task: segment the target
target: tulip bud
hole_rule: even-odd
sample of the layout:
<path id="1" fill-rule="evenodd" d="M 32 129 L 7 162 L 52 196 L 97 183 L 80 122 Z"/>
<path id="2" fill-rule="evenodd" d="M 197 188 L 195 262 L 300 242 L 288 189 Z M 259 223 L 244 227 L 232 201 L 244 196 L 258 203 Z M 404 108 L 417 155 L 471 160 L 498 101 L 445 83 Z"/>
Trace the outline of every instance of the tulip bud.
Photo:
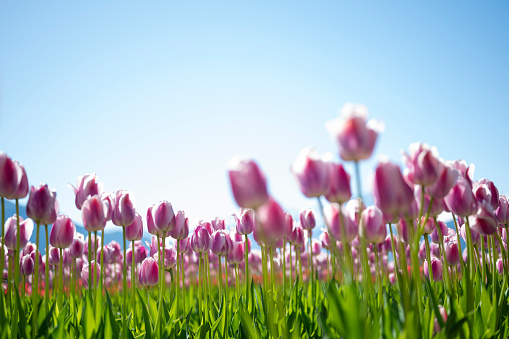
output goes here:
<path id="1" fill-rule="evenodd" d="M 502 259 L 497 259 L 496 264 L 497 270 L 499 274 L 503 274 L 504 267 L 503 266 L 504 263 L 503 263 Z"/>
<path id="2" fill-rule="evenodd" d="M 498 208 L 499 204 L 499 192 L 497 188 L 492 181 L 482 178 L 484 179 L 480 179 L 477 183 L 474 183 L 473 187 L 474 195 L 475 195 L 478 202 L 482 202 L 482 200 L 487 199 L 487 203 L 489 203 L 495 211 Z M 479 197 L 475 194 L 476 186 L 482 186 L 486 187 L 486 188 L 489 193 L 490 194 L 483 195 L 482 193 Z"/>
<path id="3" fill-rule="evenodd" d="M 292 234 L 294 227 L 294 220 L 291 214 L 287 212 L 285 212 L 284 235 L 285 238 L 288 238 Z"/>
<path id="4" fill-rule="evenodd" d="M 316 220 L 315 215 L 313 211 L 309 209 L 300 212 L 299 216 L 302 228 L 305 230 L 312 230 L 316 225 Z"/>
<path id="5" fill-rule="evenodd" d="M 431 240 L 436 244 L 440 244 L 440 243 L 442 240 L 442 238 L 448 235 L 448 228 L 444 221 L 437 221 L 439 222 L 435 224 L 435 227 L 431 234 Z M 440 227 L 440 235 L 438 232 L 437 227 Z M 440 236 L 441 233 L 441 238 Z"/>
<path id="6" fill-rule="evenodd" d="M 341 204 L 347 201 L 351 198 L 350 175 L 346 172 L 342 164 L 337 164 L 331 161 L 327 162 L 328 168 L 328 179 L 329 179 L 327 191 L 325 195 L 326 199 L 331 202 L 335 202 Z"/>
<path id="7" fill-rule="evenodd" d="M 468 220 L 470 224 L 470 228 L 475 231 L 482 235 L 490 235 L 496 232 L 498 226 L 498 222 L 495 215 L 494 211 L 491 205 L 486 202 L 482 202 L 478 207 L 477 213 L 468 217 Z"/>
<path id="8" fill-rule="evenodd" d="M 208 231 L 204 228 L 202 226 L 198 226 L 194 231 L 192 236 L 191 239 L 191 247 L 194 252 L 199 253 L 203 253 L 209 251 L 210 247 L 210 235 Z"/>
<path id="9" fill-rule="evenodd" d="M 330 235 L 337 241 L 350 243 L 356 237 L 358 233 L 358 229 L 354 222 L 346 215 L 343 207 L 340 212 L 337 207 L 331 204 L 324 208 L 324 212 L 327 228 Z M 343 231 L 344 233 L 345 239 L 343 239 Z"/>
<path id="10" fill-rule="evenodd" d="M 181 254 L 185 254 L 189 252 L 190 248 L 190 240 L 187 236 L 186 238 L 178 240 L 179 242 L 179 251 Z"/>
<path id="11" fill-rule="evenodd" d="M 77 187 L 69 185 L 75 194 L 75 202 L 76 206 L 80 211 L 82 208 L 82 206 L 89 196 L 99 195 L 100 196 L 102 192 L 103 184 L 97 182 L 97 177 L 94 172 L 93 174 L 88 174 L 78 177 L 77 182 Z"/>
<path id="12" fill-rule="evenodd" d="M 107 220 L 108 207 L 106 202 L 101 199 L 99 195 L 95 195 L 87 198 L 83 203 L 81 207 L 82 213 L 82 218 L 85 229 L 90 232 L 98 231 L 103 230 L 106 224 Z"/>
<path id="13" fill-rule="evenodd" d="M 325 231 L 320 234 L 319 238 L 321 242 L 321 246 L 326 249 L 329 250 L 331 249 L 331 240 L 328 232 Z"/>
<path id="14" fill-rule="evenodd" d="M 500 225 L 505 225 L 509 223 L 509 202 L 506 196 L 504 195 L 500 195 L 499 198 L 499 204 L 498 208 L 494 212 Z"/>
<path id="15" fill-rule="evenodd" d="M 409 154 L 403 153 L 403 160 L 406 164 L 407 167 L 405 171 L 406 177 L 414 184 L 424 186 L 431 186 L 437 181 L 440 173 L 440 165 L 438 152 L 435 147 L 431 147 L 424 143 L 417 142 L 410 145 L 410 150 Z"/>
<path id="16" fill-rule="evenodd" d="M 335 139 L 339 146 L 339 152 L 342 159 L 346 161 L 355 161 L 367 159 L 371 156 L 375 145 L 378 134 L 384 130 L 384 125 L 374 120 L 366 121 L 368 113 L 367 109 L 364 105 L 348 103 L 343 106 L 341 113 L 341 117 L 327 122 L 326 127 L 331 137 Z"/>
<path id="17" fill-rule="evenodd" d="M 437 258 L 433 256 L 432 258 L 431 256 L 431 267 L 433 275 L 433 279 L 436 283 L 437 282 L 442 280 L 442 265 L 441 261 Z M 424 262 L 424 272 L 425 276 L 429 278 L 429 273 L 428 262 L 426 259 Z"/>
<path id="18" fill-rule="evenodd" d="M 113 209 L 112 217 L 112 221 L 115 225 L 119 226 L 126 227 L 133 223 L 135 216 L 135 208 L 134 203 L 132 200 L 132 194 L 126 191 L 120 190 L 116 192 L 115 205 Z"/>
<path id="19" fill-rule="evenodd" d="M 329 171 L 327 163 L 323 161 L 317 151 L 310 147 L 309 147 L 302 150 L 297 157 L 293 165 L 291 170 L 298 182 L 301 192 L 307 197 L 318 197 L 327 193 L 329 180 L 328 177 Z"/>
<path id="20" fill-rule="evenodd" d="M 444 198 L 448 194 L 450 190 L 455 184 L 457 180 L 458 176 L 458 171 L 454 169 L 451 162 L 445 162 L 440 161 L 439 170 L 439 174 L 437 179 L 435 183 L 427 187 L 426 188 L 426 193 L 430 196 L 436 198 Z"/>
<path id="21" fill-rule="evenodd" d="M 258 208 L 257 216 L 261 226 L 261 230 L 263 233 L 261 234 L 262 238 L 269 240 L 275 240 L 282 237 L 285 233 L 285 216 L 284 212 L 279 204 L 271 197 L 270 197 L 267 203 Z"/>
<path id="22" fill-rule="evenodd" d="M 382 211 L 386 220 L 390 220 L 398 216 L 408 214 L 413 200 L 413 191 L 403 179 L 400 168 L 396 165 L 385 160 L 382 160 L 378 165 L 375 171 L 374 190 L 375 205 Z"/>
<path id="23" fill-rule="evenodd" d="M 85 250 L 85 241 L 83 238 L 83 234 L 77 233 L 76 232 L 76 236 L 75 236 L 69 249 L 71 255 L 74 259 L 82 257 Z"/>
<path id="24" fill-rule="evenodd" d="M 41 185 L 36 188 L 33 185 L 31 188 L 29 197 L 26 208 L 26 212 L 29 217 L 33 220 L 40 225 L 46 225 L 54 223 L 57 217 L 58 211 L 58 203 L 56 199 L 56 191 L 49 189 L 48 185 Z"/>
<path id="25" fill-rule="evenodd" d="M 238 264 L 242 262 L 244 258 L 244 243 L 240 242 L 233 242 L 233 245 L 232 250 L 228 255 L 228 262 L 234 264 Z"/>
<path id="26" fill-rule="evenodd" d="M 21 269 L 21 273 L 25 276 L 27 276 L 31 275 L 34 271 L 34 262 L 30 255 L 26 255 L 22 257 L 20 265 Z"/>
<path id="27" fill-rule="evenodd" d="M 447 260 L 447 264 L 450 266 L 457 266 L 460 262 L 460 255 L 457 241 L 452 240 L 445 242 L 445 256 Z"/>
<path id="28" fill-rule="evenodd" d="M 133 222 L 128 226 L 126 227 L 125 232 L 125 237 L 127 241 L 137 241 L 142 239 L 143 235 L 143 221 L 141 215 L 137 213 L 135 213 L 135 217 Z"/>
<path id="29" fill-rule="evenodd" d="M 167 233 L 172 231 L 175 227 L 175 215 L 171 203 L 164 200 L 149 208 L 147 212 L 147 222 L 149 233 L 156 235 L 162 235 L 166 232 Z"/>
<path id="30" fill-rule="evenodd" d="M 235 215 L 234 216 L 234 217 L 236 221 L 236 232 L 242 235 L 247 235 L 253 232 L 253 231 L 255 224 L 255 215 L 254 210 L 250 209 L 244 209 L 241 214 L 240 219 Z"/>
<path id="31" fill-rule="evenodd" d="M 151 257 L 147 257 L 149 258 L 144 259 L 142 263 L 141 268 L 139 272 L 139 281 L 141 285 L 146 286 L 154 286 L 158 284 L 159 280 L 159 270 L 157 262 Z"/>
<path id="32" fill-rule="evenodd" d="M 256 163 L 250 159 L 243 159 L 242 157 L 236 156 L 230 161 L 229 168 L 229 176 L 233 194 L 238 205 L 243 208 L 247 208 L 256 209 L 267 202 L 269 198 L 267 190 L 265 177 Z"/>
<path id="33" fill-rule="evenodd" d="M 302 241 L 303 243 L 304 235 L 304 230 L 300 227 L 295 227 L 292 233 L 288 239 L 288 241 L 292 244 L 300 244 Z"/>
<path id="34" fill-rule="evenodd" d="M 28 193 L 29 186 L 28 185 L 28 181 L 25 169 L 18 161 L 14 161 L 5 154 L 0 151 L 0 196 L 9 199 L 20 199 L 25 197 Z"/>
<path id="35" fill-rule="evenodd" d="M 58 248 L 54 247 L 50 247 L 49 250 L 48 260 L 50 265 L 56 266 L 57 265 L 60 263 L 60 253 Z"/>
<path id="36" fill-rule="evenodd" d="M 476 201 L 474 196 L 472 192 L 472 187 L 470 181 L 466 178 L 460 175 L 458 178 L 456 183 L 444 199 L 447 209 L 456 215 L 461 217 L 465 217 L 469 215 L 474 214 L 476 210 Z"/>
<path id="37" fill-rule="evenodd" d="M 446 323 L 448 318 L 446 310 L 443 306 L 439 305 L 439 312 L 441 316 L 444 323 L 444 324 Z M 439 333 L 441 329 L 439 323 L 437 319 L 435 319 L 434 324 L 434 328 L 435 332 Z"/>
<path id="38" fill-rule="evenodd" d="M 368 243 L 373 243 L 377 244 L 382 242 L 385 240 L 387 232 L 381 210 L 375 206 L 370 206 L 362 212 L 361 216 L 359 232 L 360 236 L 364 238 Z"/>
<path id="39" fill-rule="evenodd" d="M 224 218 L 216 217 L 216 218 L 211 220 L 211 224 L 213 228 L 215 231 L 218 230 L 222 229 L 223 231 L 226 227 L 225 226 L 225 222 Z"/>
<path id="40" fill-rule="evenodd" d="M 71 219 L 64 215 L 59 215 L 56 220 L 51 230 L 50 237 L 50 242 L 53 247 L 64 249 L 62 248 L 68 248 L 72 243 L 74 238 L 75 232 L 75 226 Z"/>
<path id="41" fill-rule="evenodd" d="M 16 250 L 17 242 L 17 216 L 15 215 L 7 219 L 4 225 L 4 238 L 5 246 L 10 250 Z M 19 227 L 20 235 L 20 249 L 26 246 L 32 234 L 34 227 L 33 221 L 30 219 L 23 220 L 23 219 L 20 215 L 19 219 L 20 229 Z"/>
<path id="42" fill-rule="evenodd" d="M 233 243 L 229 234 L 224 230 L 216 230 L 212 235 L 210 239 L 210 248 L 213 253 L 219 256 L 224 256 L 231 252 L 233 248 Z"/>

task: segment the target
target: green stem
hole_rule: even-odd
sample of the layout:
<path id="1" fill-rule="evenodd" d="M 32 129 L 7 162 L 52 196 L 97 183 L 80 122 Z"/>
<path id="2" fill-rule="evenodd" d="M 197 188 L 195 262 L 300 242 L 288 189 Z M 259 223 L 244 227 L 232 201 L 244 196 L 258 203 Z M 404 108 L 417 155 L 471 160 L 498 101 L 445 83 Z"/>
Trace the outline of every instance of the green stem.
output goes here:
<path id="1" fill-rule="evenodd" d="M 38 311 L 39 289 L 39 285 L 38 281 L 39 275 L 39 228 L 40 224 L 39 220 L 36 224 L 36 245 L 35 266 L 33 276 L 33 284 L 32 289 L 33 305 L 32 328 L 35 330 L 32 330 L 32 338 L 35 339 L 37 331 L 37 317 Z M 3 246 L 1 251 L 3 254 Z M 3 197 L 2 200 L 3 203 Z"/>
<path id="2" fill-rule="evenodd" d="M 222 272 L 222 256 L 218 256 L 219 260 L 219 267 L 218 271 L 219 279 L 219 289 L 220 295 L 219 293 L 220 298 L 220 302 L 222 300 L 223 292 Z"/>
<path id="3" fill-rule="evenodd" d="M 249 275 L 248 256 L 248 236 L 246 233 L 244 236 L 245 244 L 244 252 L 245 259 L 244 257 L 245 263 L 245 296 L 246 304 L 247 306 L 247 301 L 249 297 Z"/>
<path id="4" fill-rule="evenodd" d="M 46 314 L 50 313 L 49 312 L 49 302 L 50 304 L 49 297 L 49 246 L 48 226 L 46 223 L 45 225 L 45 229 L 46 249 L 46 254 L 45 275 L 45 296 L 44 294 L 45 304 Z"/>
<path id="5" fill-rule="evenodd" d="M 267 249 L 269 250 L 270 266 L 271 272 L 270 270 L 272 289 L 272 294 L 274 297 L 275 293 L 275 277 L 274 270 L 273 251 L 273 247 L 271 246 Z"/>
<path id="6" fill-rule="evenodd" d="M 126 246 L 125 227 L 122 227 L 123 235 L 123 286 L 122 284 L 123 289 L 122 294 L 123 292 L 123 298 L 122 317 L 123 321 L 122 324 L 123 338 L 127 339 L 127 320 L 126 309 L 128 304 L 127 303 L 127 271 L 126 250 Z"/>
<path id="7" fill-rule="evenodd" d="M 309 262 L 310 272 L 311 277 L 310 282 L 311 282 L 312 290 L 314 290 L 314 267 L 313 262 L 312 243 L 312 235 L 311 230 L 308 230 L 308 240 L 309 254 L 308 258 Z"/>
<path id="8" fill-rule="evenodd" d="M 91 273 L 92 268 L 91 263 L 93 251 L 92 244 L 91 236 L 91 232 L 89 230 L 88 235 L 88 257 L 89 269 L 89 273 Z M 92 291 L 93 283 L 93 279 L 90 279 L 89 277 L 89 292 L 91 295 Z M 125 242 L 124 243 L 125 245 Z"/>
<path id="9" fill-rule="evenodd" d="M 135 244 L 134 239 L 131 244 L 132 246 L 132 252 L 131 280 L 131 284 L 132 296 L 131 294 L 133 321 L 133 326 L 135 332 L 136 330 L 136 314 L 135 310 L 136 304 L 136 274 L 135 253 Z M 101 259 L 102 261 L 102 257 L 101 255 Z"/>
<path id="10" fill-rule="evenodd" d="M 63 252 L 62 248 L 59 249 L 60 255 L 60 264 L 59 266 L 60 270 L 59 274 L 60 286 L 59 285 L 60 294 L 58 297 L 58 302 L 59 310 L 62 310 L 63 304 L 64 295 L 63 284 Z"/>
<path id="11" fill-rule="evenodd" d="M 293 284 L 293 268 L 292 251 L 292 244 L 290 244 L 289 249 L 289 259 L 291 273 L 290 276 L 290 288 Z"/>
<path id="12" fill-rule="evenodd" d="M 182 300 L 183 312 L 183 316 L 187 315 L 186 314 L 186 302 L 184 293 L 185 285 L 184 261 L 184 257 L 183 253 L 181 254 L 180 255 L 181 259 L 180 260 L 181 266 L 182 284 L 182 291 L 181 289 L 182 295 Z"/>
<path id="13" fill-rule="evenodd" d="M 179 317 L 180 306 L 179 303 L 179 295 L 180 285 L 179 281 L 180 277 L 179 272 L 180 274 L 180 253 L 179 255 L 180 249 L 180 243 L 179 239 L 176 240 L 177 244 L 177 269 L 176 290 L 175 288 L 176 294 L 176 301 L 177 313 L 177 317 Z"/>

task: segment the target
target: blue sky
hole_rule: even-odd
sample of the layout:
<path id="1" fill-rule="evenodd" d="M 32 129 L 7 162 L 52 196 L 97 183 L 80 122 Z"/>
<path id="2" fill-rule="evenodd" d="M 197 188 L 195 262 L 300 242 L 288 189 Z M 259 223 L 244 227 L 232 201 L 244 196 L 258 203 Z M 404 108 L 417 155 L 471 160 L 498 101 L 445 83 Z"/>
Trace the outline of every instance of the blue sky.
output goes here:
<path id="1" fill-rule="evenodd" d="M 505 136 L 508 128 L 509 86 L 508 3 L 382 1 L 351 2 L 331 1 L 309 2 L 229 1 L 187 2 L 152 1 L 32 2 L 0 1 L 0 149 L 25 165 L 32 185 L 44 182 L 57 190 L 62 211 L 79 220 L 72 192 L 66 185 L 85 173 L 96 172 L 109 191 L 123 188 L 134 191 L 142 216 L 148 206 L 165 198 L 195 220 L 229 215 L 237 210 L 226 177 L 227 162 L 237 153 L 253 155 L 267 175 L 271 193 L 291 212 L 316 204 L 302 196 L 289 169 L 300 150 L 311 144 L 321 152 L 338 152 L 324 126 L 346 102 L 365 103 L 373 117 L 383 121 L 386 126 L 371 160 L 361 164 L 365 196 L 371 189 L 370 177 L 380 153 L 400 162 L 400 151 L 414 141 L 424 141 L 436 146 L 445 159 L 463 159 L 476 165 L 476 178 L 491 178 L 502 192 L 508 192 L 509 183 Z"/>

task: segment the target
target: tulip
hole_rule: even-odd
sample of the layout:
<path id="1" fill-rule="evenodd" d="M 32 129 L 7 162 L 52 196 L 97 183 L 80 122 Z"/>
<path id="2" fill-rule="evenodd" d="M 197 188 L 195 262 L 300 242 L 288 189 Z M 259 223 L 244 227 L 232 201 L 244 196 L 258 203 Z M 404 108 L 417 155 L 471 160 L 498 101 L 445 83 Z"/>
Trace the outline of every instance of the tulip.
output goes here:
<path id="1" fill-rule="evenodd" d="M 339 152 L 342 159 L 346 161 L 357 161 L 367 159 L 371 156 L 375 145 L 378 134 L 382 132 L 384 128 L 383 124 L 373 120 L 366 122 L 367 114 L 367 109 L 364 105 L 348 103 L 343 106 L 341 113 L 341 117 L 328 122 L 326 127 L 331 137 L 335 139 L 339 146 Z"/>
<path id="2" fill-rule="evenodd" d="M 409 154 L 403 152 L 403 160 L 406 164 L 405 176 L 414 184 L 427 187 L 433 185 L 438 179 L 441 171 L 438 152 L 435 147 L 431 147 L 424 143 L 417 142 L 410 145 L 410 150 Z"/>
<path id="3" fill-rule="evenodd" d="M 240 242 L 233 242 L 232 249 L 232 250 L 228 255 L 228 261 L 233 264 L 237 265 L 242 262 L 242 261 L 244 257 L 244 243 Z"/>
<path id="4" fill-rule="evenodd" d="M 491 235 L 497 231 L 498 223 L 496 216 L 492 207 L 490 203 L 484 202 L 479 205 L 476 214 L 469 216 L 468 219 L 470 226 L 472 230 L 477 232 L 482 235 Z"/>
<path id="5" fill-rule="evenodd" d="M 431 233 L 431 238 L 432 242 L 436 244 L 440 244 L 443 238 L 444 237 L 448 235 L 449 230 L 447 225 L 442 221 L 438 221 L 438 223 L 435 223 L 435 225 L 434 229 Z M 438 232 L 437 227 L 440 227 L 440 233 Z"/>
<path id="6" fill-rule="evenodd" d="M 152 257 L 148 257 L 143 260 L 139 274 L 139 279 L 140 283 L 144 286 L 156 286 L 159 281 L 159 270 L 157 262 Z"/>
<path id="7" fill-rule="evenodd" d="M 481 235 L 477 232 L 474 229 L 473 231 L 470 227 L 471 241 L 472 239 L 472 245 L 476 245 L 480 243 Z M 466 227 L 467 226 L 463 225 L 460 228 L 460 235 L 465 242 L 467 242 Z"/>
<path id="8" fill-rule="evenodd" d="M 216 231 L 221 229 L 224 230 L 225 228 L 225 222 L 224 218 L 216 217 L 215 219 L 211 220 L 211 224 L 214 230 Z"/>
<path id="9" fill-rule="evenodd" d="M 436 228 L 436 225 L 435 218 L 426 218 L 424 215 L 421 219 L 422 232 L 425 236 L 434 232 Z"/>
<path id="10" fill-rule="evenodd" d="M 194 231 L 190 242 L 192 250 L 197 253 L 204 253 L 209 251 L 211 242 L 210 239 L 210 235 L 208 231 L 204 228 L 202 226 L 198 226 Z"/>
<path id="11" fill-rule="evenodd" d="M 337 164 L 330 161 L 327 162 L 328 170 L 328 179 L 329 179 L 327 191 L 325 195 L 326 199 L 331 202 L 335 202 L 341 204 L 347 202 L 351 197 L 350 176 L 345 170 L 342 164 Z"/>
<path id="12" fill-rule="evenodd" d="M 132 199 L 133 194 L 126 191 L 120 190 L 116 192 L 115 200 L 115 204 L 113 209 L 112 220 L 115 225 L 125 227 L 129 226 L 134 221 L 135 217 L 135 207 L 134 203 Z"/>
<path id="13" fill-rule="evenodd" d="M 82 206 L 89 196 L 99 195 L 100 196 L 102 192 L 103 187 L 102 183 L 97 182 L 97 177 L 94 172 L 93 174 L 88 174 L 78 177 L 77 182 L 77 187 L 69 185 L 75 194 L 75 202 L 76 206 L 80 211 L 82 208 Z"/>
<path id="14" fill-rule="evenodd" d="M 309 231 L 313 229 L 316 225 L 316 219 L 315 215 L 313 211 L 308 209 L 309 210 L 304 210 L 300 212 L 299 216 L 302 228 L 305 230 Z"/>
<path id="15" fill-rule="evenodd" d="M 229 234 L 224 230 L 216 230 L 212 235 L 210 239 L 210 250 L 215 254 L 219 256 L 224 256 L 231 252 L 233 248 L 233 243 Z"/>
<path id="16" fill-rule="evenodd" d="M 441 316 L 444 323 L 444 324 L 446 323 L 448 318 L 446 309 L 443 306 L 439 305 L 439 312 Z M 434 324 L 434 329 L 436 333 L 440 332 L 441 329 L 439 323 L 437 319 L 435 319 Z"/>
<path id="17" fill-rule="evenodd" d="M 17 237 L 18 231 L 17 229 L 18 217 L 15 215 L 6 220 L 4 227 L 4 237 L 5 245 L 9 250 L 16 251 L 17 247 Z M 33 221 L 30 219 L 23 220 L 23 218 L 19 216 L 19 228 L 20 248 L 25 247 L 29 240 L 32 234 L 34 227 Z"/>
<path id="18" fill-rule="evenodd" d="M 298 182 L 301 192 L 307 197 L 318 197 L 325 194 L 328 190 L 329 178 L 328 179 L 329 170 L 328 165 L 313 148 L 309 147 L 302 150 L 297 157 L 291 169 Z"/>
<path id="19" fill-rule="evenodd" d="M 133 222 L 128 226 L 125 229 L 126 236 L 126 240 L 132 242 L 137 241 L 142 239 L 143 235 L 143 221 L 141 215 L 137 213 L 135 213 L 135 217 Z"/>
<path id="20" fill-rule="evenodd" d="M 28 193 L 29 188 L 27 175 L 24 166 L 18 162 L 11 159 L 3 153 L 0 152 L 0 197 L 12 200 L 16 199 L 16 200 L 24 198 Z"/>
<path id="21" fill-rule="evenodd" d="M 64 215 L 59 215 L 56 220 L 51 230 L 50 237 L 50 242 L 53 247 L 61 249 L 68 248 L 72 244 L 74 237 L 76 229 L 74 224 L 70 218 Z"/>
<path id="22" fill-rule="evenodd" d="M 404 216 L 408 214 L 411 207 L 411 203 L 414 201 L 413 196 L 413 191 L 404 180 L 402 176 L 401 171 L 398 166 L 383 159 L 378 165 L 375 171 L 374 188 L 374 194 L 375 204 L 383 213 L 386 220 L 389 220 L 400 215 Z"/>
<path id="23" fill-rule="evenodd" d="M 437 258 L 433 256 L 432 258 L 431 256 L 431 267 L 434 281 L 437 282 L 442 280 L 442 265 L 441 261 Z M 429 271 L 428 262 L 426 259 L 424 262 L 424 272 L 425 276 L 429 278 Z"/>
<path id="24" fill-rule="evenodd" d="M 331 240 L 329 234 L 329 233 L 324 231 L 320 234 L 319 238 L 321 242 L 321 246 L 326 249 L 329 250 L 331 250 Z"/>
<path id="25" fill-rule="evenodd" d="M 445 252 L 445 256 L 447 260 L 447 264 L 454 267 L 460 264 L 460 256 L 458 248 L 458 244 L 457 241 L 453 240 L 448 240 L 444 245 Z"/>
<path id="26" fill-rule="evenodd" d="M 417 230 L 417 226 L 415 220 L 411 219 L 410 220 L 400 219 L 400 220 L 396 225 L 399 237 L 404 243 L 408 244 L 412 242 L 413 240 L 412 238 Z M 411 225 L 408 224 L 411 223 Z"/>
<path id="27" fill-rule="evenodd" d="M 265 177 L 256 163 L 252 160 L 236 156 L 230 161 L 229 168 L 229 176 L 233 194 L 238 205 L 243 208 L 250 208 L 255 210 L 259 207 L 267 202 L 269 198 L 267 190 Z"/>
<path id="28" fill-rule="evenodd" d="M 461 217 L 465 217 L 472 214 L 476 213 L 476 200 L 472 192 L 472 186 L 469 178 L 459 175 L 456 183 L 444 199 L 447 209 L 456 215 Z"/>
<path id="29" fill-rule="evenodd" d="M 147 212 L 147 225 L 151 224 L 149 229 L 156 229 L 163 234 L 163 237 L 165 237 L 166 232 L 171 232 L 175 227 L 175 215 L 171 203 L 163 200 L 149 208 Z"/>
<path id="30" fill-rule="evenodd" d="M 176 215 L 175 216 L 175 228 L 170 232 L 170 236 L 175 239 L 179 239 L 178 240 L 187 238 L 189 234 L 189 220 L 185 215 L 184 211 L 178 211 Z M 224 218 L 222 221 L 224 227 Z"/>
<path id="31" fill-rule="evenodd" d="M 234 213 L 233 217 L 234 216 L 236 223 L 236 229 L 237 233 L 243 235 L 247 235 L 253 232 L 254 227 L 255 223 L 255 215 L 254 210 L 250 209 L 244 209 L 241 214 L 239 219 Z"/>
<path id="32" fill-rule="evenodd" d="M 264 238 L 270 242 L 282 237 L 285 233 L 285 215 L 283 210 L 279 204 L 271 197 L 268 202 L 260 207 L 257 212 L 257 217 L 260 223 L 262 232 L 261 237 Z"/>
<path id="33" fill-rule="evenodd" d="M 48 261 L 50 265 L 55 266 L 59 264 L 60 262 L 60 254 L 59 249 L 54 247 L 50 247 L 49 250 Z"/>
<path id="34" fill-rule="evenodd" d="M 28 276 L 34 273 L 34 261 L 30 255 L 26 255 L 22 257 L 20 266 L 21 268 L 21 272 L 24 276 Z M 38 274 L 40 273 L 35 273 Z"/>
<path id="35" fill-rule="evenodd" d="M 98 231 L 103 230 L 105 226 L 107 221 L 108 207 L 107 203 L 101 199 L 99 195 L 93 195 L 95 196 L 90 196 L 85 200 L 81 206 L 82 214 L 82 218 L 85 229 L 90 232 L 94 232 Z"/>
<path id="36" fill-rule="evenodd" d="M 498 208 L 499 204 L 499 192 L 497 188 L 492 181 L 483 178 L 473 185 L 473 190 L 477 200 L 481 203 L 484 198 L 489 198 L 489 201 L 487 201 L 492 207 L 495 211 Z M 486 187 L 489 193 L 489 195 L 484 196 L 482 195 L 478 197 L 475 193 L 475 189 L 477 185 Z"/>
<path id="37" fill-rule="evenodd" d="M 439 174 L 437 179 L 435 183 L 427 187 L 426 188 L 426 193 L 430 196 L 436 198 L 444 198 L 448 194 L 450 190 L 456 183 L 458 176 L 458 171 L 454 169 L 454 168 L 451 162 L 440 162 L 439 168 Z"/>
<path id="38" fill-rule="evenodd" d="M 387 233 L 383 217 L 382 211 L 375 206 L 370 206 L 364 210 L 361 215 L 359 234 L 362 237 L 369 243 L 374 243 L 376 244 L 381 243 L 385 240 Z"/>
<path id="39" fill-rule="evenodd" d="M 502 259 L 497 259 L 496 263 L 496 267 L 499 274 L 503 274 L 504 266 L 503 268 L 503 263 Z"/>
<path id="40" fill-rule="evenodd" d="M 324 208 L 324 214 L 328 231 L 331 236 L 337 241 L 349 243 L 356 237 L 358 233 L 358 229 L 354 222 L 349 217 L 345 215 L 345 209 L 341 207 L 341 213 L 336 206 L 330 204 Z"/>
<path id="41" fill-rule="evenodd" d="M 27 215 L 39 225 L 50 224 L 54 223 L 57 217 L 58 211 L 58 203 L 56 199 L 56 191 L 49 189 L 48 185 L 41 185 L 36 188 L 33 185 L 31 188 L 26 210 Z"/>
<path id="42" fill-rule="evenodd" d="M 509 223 L 509 202 L 506 196 L 504 195 L 500 195 L 499 198 L 499 203 L 498 207 L 494 212 L 500 225 L 505 225 Z"/>

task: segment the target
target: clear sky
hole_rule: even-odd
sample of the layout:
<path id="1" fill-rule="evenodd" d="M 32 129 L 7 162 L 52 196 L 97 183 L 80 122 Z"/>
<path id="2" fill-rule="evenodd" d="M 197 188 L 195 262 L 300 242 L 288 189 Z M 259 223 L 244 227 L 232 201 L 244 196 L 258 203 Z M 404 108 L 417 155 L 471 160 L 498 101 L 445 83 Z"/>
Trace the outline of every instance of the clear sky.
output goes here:
<path id="1" fill-rule="evenodd" d="M 303 197 L 288 169 L 301 149 L 309 145 L 337 154 L 337 147 L 323 127 L 346 102 L 365 103 L 373 117 L 385 122 L 386 130 L 380 137 L 373 159 L 362 164 L 363 187 L 367 196 L 371 190 L 370 179 L 379 153 L 400 162 L 400 151 L 416 140 L 435 145 L 444 159 L 463 159 L 476 165 L 476 178 L 490 177 L 504 193 L 509 186 L 506 134 L 509 128 L 509 6 L 507 2 L 423 1 L 303 1 L 142 1 L 0 1 L 0 149 L 25 165 L 31 184 L 46 183 L 57 190 L 62 211 L 79 221 L 72 191 L 66 185 L 82 174 L 96 172 L 108 191 L 124 188 L 134 192 L 142 216 L 150 205 L 164 198 L 190 215 L 193 221 L 232 214 L 236 209 L 226 175 L 227 163 L 237 153 L 249 154 L 257 160 L 268 177 L 270 190 L 284 208 L 294 211 L 316 204 Z"/>

